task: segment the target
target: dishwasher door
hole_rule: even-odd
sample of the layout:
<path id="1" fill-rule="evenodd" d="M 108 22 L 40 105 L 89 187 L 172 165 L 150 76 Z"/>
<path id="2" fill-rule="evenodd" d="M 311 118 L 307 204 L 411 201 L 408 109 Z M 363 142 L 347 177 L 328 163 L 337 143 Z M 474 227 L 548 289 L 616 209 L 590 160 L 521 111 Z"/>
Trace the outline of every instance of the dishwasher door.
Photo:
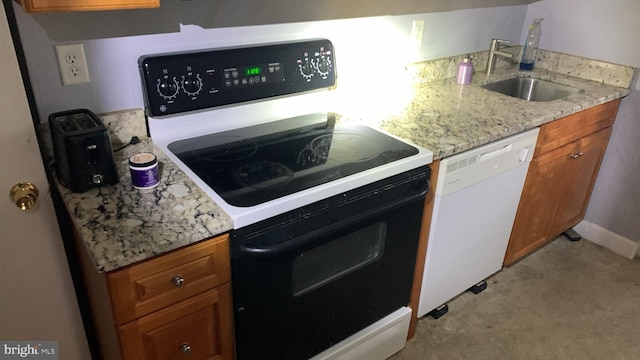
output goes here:
<path id="1" fill-rule="evenodd" d="M 528 168 L 534 151 L 538 133 L 538 128 L 442 160 L 435 192 L 434 210 L 427 249 L 425 267 L 417 317 L 423 316 L 501 269 Z"/>

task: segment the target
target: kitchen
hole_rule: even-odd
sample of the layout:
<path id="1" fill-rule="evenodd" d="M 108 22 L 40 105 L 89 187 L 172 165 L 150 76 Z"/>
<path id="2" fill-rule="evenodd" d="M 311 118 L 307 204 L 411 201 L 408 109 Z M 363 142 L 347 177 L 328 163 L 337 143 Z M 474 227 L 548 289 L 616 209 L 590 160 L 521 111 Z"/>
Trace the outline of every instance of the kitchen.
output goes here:
<path id="1" fill-rule="evenodd" d="M 226 45 L 225 40 L 208 41 L 210 33 L 215 39 L 230 39 L 234 35 L 248 42 L 269 41 L 282 34 L 295 38 L 323 36 L 332 39 L 341 50 L 339 57 L 340 87 L 359 81 L 365 82 L 370 89 L 376 85 L 367 83 L 372 77 L 360 79 L 355 72 L 346 70 L 358 66 L 347 62 L 364 48 L 379 48 L 381 44 L 394 47 L 393 53 L 401 55 L 400 59 L 386 59 L 394 64 L 412 62 L 486 50 L 490 39 L 494 37 L 509 39 L 514 43 L 521 43 L 525 27 L 534 17 L 545 17 L 545 34 L 554 33 L 553 37 L 543 37 L 542 48 L 630 65 L 638 66 L 638 50 L 626 45 L 634 42 L 631 34 L 638 33 L 634 21 L 638 6 L 630 1 L 620 7 L 599 5 L 595 1 L 573 9 L 571 2 L 543 1 L 525 5 L 461 10 L 445 8 L 435 8 L 440 12 L 421 15 L 425 21 L 425 38 L 421 46 L 401 47 L 390 43 L 397 38 L 407 38 L 414 16 L 401 16 L 381 19 L 369 18 L 330 21 L 331 29 L 326 33 L 310 23 L 266 26 L 256 35 L 256 28 L 213 29 L 205 31 L 195 26 L 183 25 L 180 33 L 159 34 L 137 37 L 131 37 L 121 19 L 123 13 L 26 15 L 16 11 L 38 106 L 43 121 L 49 113 L 77 107 L 88 107 L 98 113 L 140 107 L 142 102 L 136 65 L 122 67 L 118 76 L 112 76 L 116 64 L 135 64 L 140 54 L 174 50 L 172 43 L 194 48 Z M 586 217 L 588 221 L 634 242 L 640 237 L 635 226 L 632 210 L 638 208 L 637 186 L 633 181 L 635 168 L 621 163 L 611 153 L 618 154 L 634 145 L 632 133 L 638 126 L 634 120 L 638 111 L 637 104 L 629 98 L 623 100 L 616 124 L 627 124 L 627 130 L 621 131 L 615 130 L 603 166 L 607 171 L 601 173 Z M 84 39 L 91 76 L 91 84 L 61 87 L 52 48 L 55 43 L 76 42 Z M 381 101 L 386 95 L 375 92 L 351 103 L 359 108 L 366 106 L 375 114 L 378 110 L 370 105 Z M 566 25 L 565 15 L 555 15 L 564 21 L 553 21 L 554 14 L 571 14 L 575 25 L 594 21 L 601 25 L 596 28 Z M 340 34 L 354 28 L 361 28 L 367 39 L 344 39 Z M 357 68 L 364 74 L 375 73 L 375 69 Z M 591 19 L 592 14 L 610 14 L 599 19 Z M 143 10 L 131 12 L 131 16 L 144 16 Z M 50 56 L 42 56 L 43 49 L 49 49 Z M 450 30 L 450 24 L 466 24 Z M 169 6 L 183 7 L 182 3 L 169 3 Z M 637 157 L 626 160 L 637 163 Z M 60 23 L 75 24 L 66 27 Z M 161 26 L 156 23 L 143 26 Z M 625 176 L 620 174 L 627 171 L 631 172 Z M 630 181 L 626 185 L 619 181 Z M 611 236 L 603 236 L 605 241 Z"/>

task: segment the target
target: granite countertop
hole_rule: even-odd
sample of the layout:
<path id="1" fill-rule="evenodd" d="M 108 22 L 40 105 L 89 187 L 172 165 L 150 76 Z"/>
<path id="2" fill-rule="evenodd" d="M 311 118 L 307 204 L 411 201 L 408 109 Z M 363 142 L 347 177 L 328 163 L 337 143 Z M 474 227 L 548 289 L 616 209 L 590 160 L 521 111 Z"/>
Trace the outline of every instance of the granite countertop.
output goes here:
<path id="1" fill-rule="evenodd" d="M 499 67 L 490 78 L 476 71 L 471 85 L 458 85 L 451 74 L 460 57 L 441 60 L 438 69 L 450 69 L 432 80 L 421 67 L 419 77 L 428 81 L 414 81 L 400 100 L 389 103 L 383 115 L 342 114 L 340 122 L 360 122 L 378 128 L 433 151 L 436 160 L 524 131 L 568 115 L 628 95 L 633 68 L 572 57 L 563 60 L 563 54 L 543 53 L 554 66 L 543 66 L 531 72 L 519 72 L 516 65 Z M 91 189 L 84 193 L 73 193 L 58 183 L 56 184 L 76 228 L 98 270 L 108 272 L 174 249 L 224 233 L 233 228 L 232 220 L 171 161 L 146 135 L 143 110 L 138 109 L 100 115 L 110 131 L 114 149 L 135 135 L 141 138 L 141 144 L 131 145 L 115 153 L 121 182 L 117 185 Z M 528 102 L 483 89 L 480 85 L 516 76 L 534 77 L 584 89 L 583 93 L 572 95 L 564 99 L 545 102 Z M 133 188 L 128 167 L 128 156 L 139 152 L 153 152 L 158 156 L 161 172 L 161 183 L 153 189 L 141 190 Z M 480 63 L 487 60 L 474 53 L 473 60 Z M 565 70 L 558 66 L 558 58 L 565 66 Z"/>
<path id="2" fill-rule="evenodd" d="M 108 272 L 168 251 L 182 247 L 229 231 L 233 226 L 231 218 L 180 170 L 146 135 L 142 109 L 104 114 L 100 116 L 110 130 L 115 149 L 122 144 L 127 144 L 133 135 L 138 136 L 141 141 L 114 153 L 114 157 L 118 170 L 119 184 L 90 189 L 83 193 L 73 193 L 56 180 L 56 184 L 76 229 L 98 270 Z M 139 152 L 153 152 L 159 161 L 160 183 L 152 189 L 139 190 L 132 186 L 128 163 L 128 157 Z M 47 133 L 44 139 L 51 140 L 46 126 L 42 131 Z"/>
<path id="3" fill-rule="evenodd" d="M 435 161 L 499 139 L 522 132 L 560 118 L 627 95 L 630 91 L 626 88 L 574 77 L 545 70 L 519 71 L 518 64 L 498 69 L 489 79 L 483 73 L 476 73 L 471 84 L 467 85 L 457 84 L 454 78 L 436 80 L 425 83 L 415 84 L 403 106 L 399 106 L 397 110 L 379 118 L 368 116 L 364 118 L 356 114 L 343 117 L 342 122 L 364 122 L 433 151 Z M 553 101 L 531 102 L 512 97 L 482 88 L 485 83 L 495 82 L 517 76 L 537 78 L 583 89 L 584 92 Z"/>

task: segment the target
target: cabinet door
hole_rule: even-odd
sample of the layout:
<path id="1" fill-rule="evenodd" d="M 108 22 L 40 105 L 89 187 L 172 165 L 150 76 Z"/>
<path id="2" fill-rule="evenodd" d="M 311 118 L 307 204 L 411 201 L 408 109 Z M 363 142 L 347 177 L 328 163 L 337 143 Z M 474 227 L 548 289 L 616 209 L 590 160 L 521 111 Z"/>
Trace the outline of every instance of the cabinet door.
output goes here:
<path id="1" fill-rule="evenodd" d="M 549 232 L 549 236 L 553 237 L 576 225 L 584 216 L 588 203 L 610 135 L 612 129 L 608 128 L 578 140 L 577 149 L 570 153 L 566 154 L 566 164 L 564 174 L 560 185 L 557 204 Z"/>
<path id="2" fill-rule="evenodd" d="M 68 11 L 106 10 L 125 9 L 156 8 L 160 6 L 160 0 L 16 0 L 22 5 L 26 12 L 45 12 Z"/>
<path id="3" fill-rule="evenodd" d="M 610 127 L 539 156 L 531 162 L 506 254 L 504 263 L 506 267 L 578 223 L 584 216 L 611 131 Z"/>
<path id="4" fill-rule="evenodd" d="M 169 307 L 143 317 L 121 326 L 118 329 L 123 360 L 177 360 L 181 359 L 198 360 L 233 360 L 233 334 L 231 292 L 230 283 L 223 285 Z"/>
<path id="5" fill-rule="evenodd" d="M 521 258 L 546 242 L 552 212 L 556 204 L 557 195 L 559 191 L 558 185 L 561 180 L 564 170 L 566 159 L 564 153 L 575 151 L 575 144 L 568 144 L 559 152 L 551 152 L 534 159 L 530 164 L 513 227 L 505 258 L 504 265 L 508 265 Z"/>

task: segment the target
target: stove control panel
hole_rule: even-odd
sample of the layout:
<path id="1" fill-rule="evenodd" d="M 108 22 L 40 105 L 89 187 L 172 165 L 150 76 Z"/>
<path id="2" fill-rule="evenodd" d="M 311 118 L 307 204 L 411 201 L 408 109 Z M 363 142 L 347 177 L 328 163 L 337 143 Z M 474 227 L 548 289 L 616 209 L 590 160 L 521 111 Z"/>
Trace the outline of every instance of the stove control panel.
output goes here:
<path id="1" fill-rule="evenodd" d="M 138 60 L 142 81 L 146 111 L 149 116 L 157 117 L 263 99 L 334 87 L 336 82 L 334 51 L 332 43 L 324 38 L 300 41 L 262 45 L 143 56 Z"/>

